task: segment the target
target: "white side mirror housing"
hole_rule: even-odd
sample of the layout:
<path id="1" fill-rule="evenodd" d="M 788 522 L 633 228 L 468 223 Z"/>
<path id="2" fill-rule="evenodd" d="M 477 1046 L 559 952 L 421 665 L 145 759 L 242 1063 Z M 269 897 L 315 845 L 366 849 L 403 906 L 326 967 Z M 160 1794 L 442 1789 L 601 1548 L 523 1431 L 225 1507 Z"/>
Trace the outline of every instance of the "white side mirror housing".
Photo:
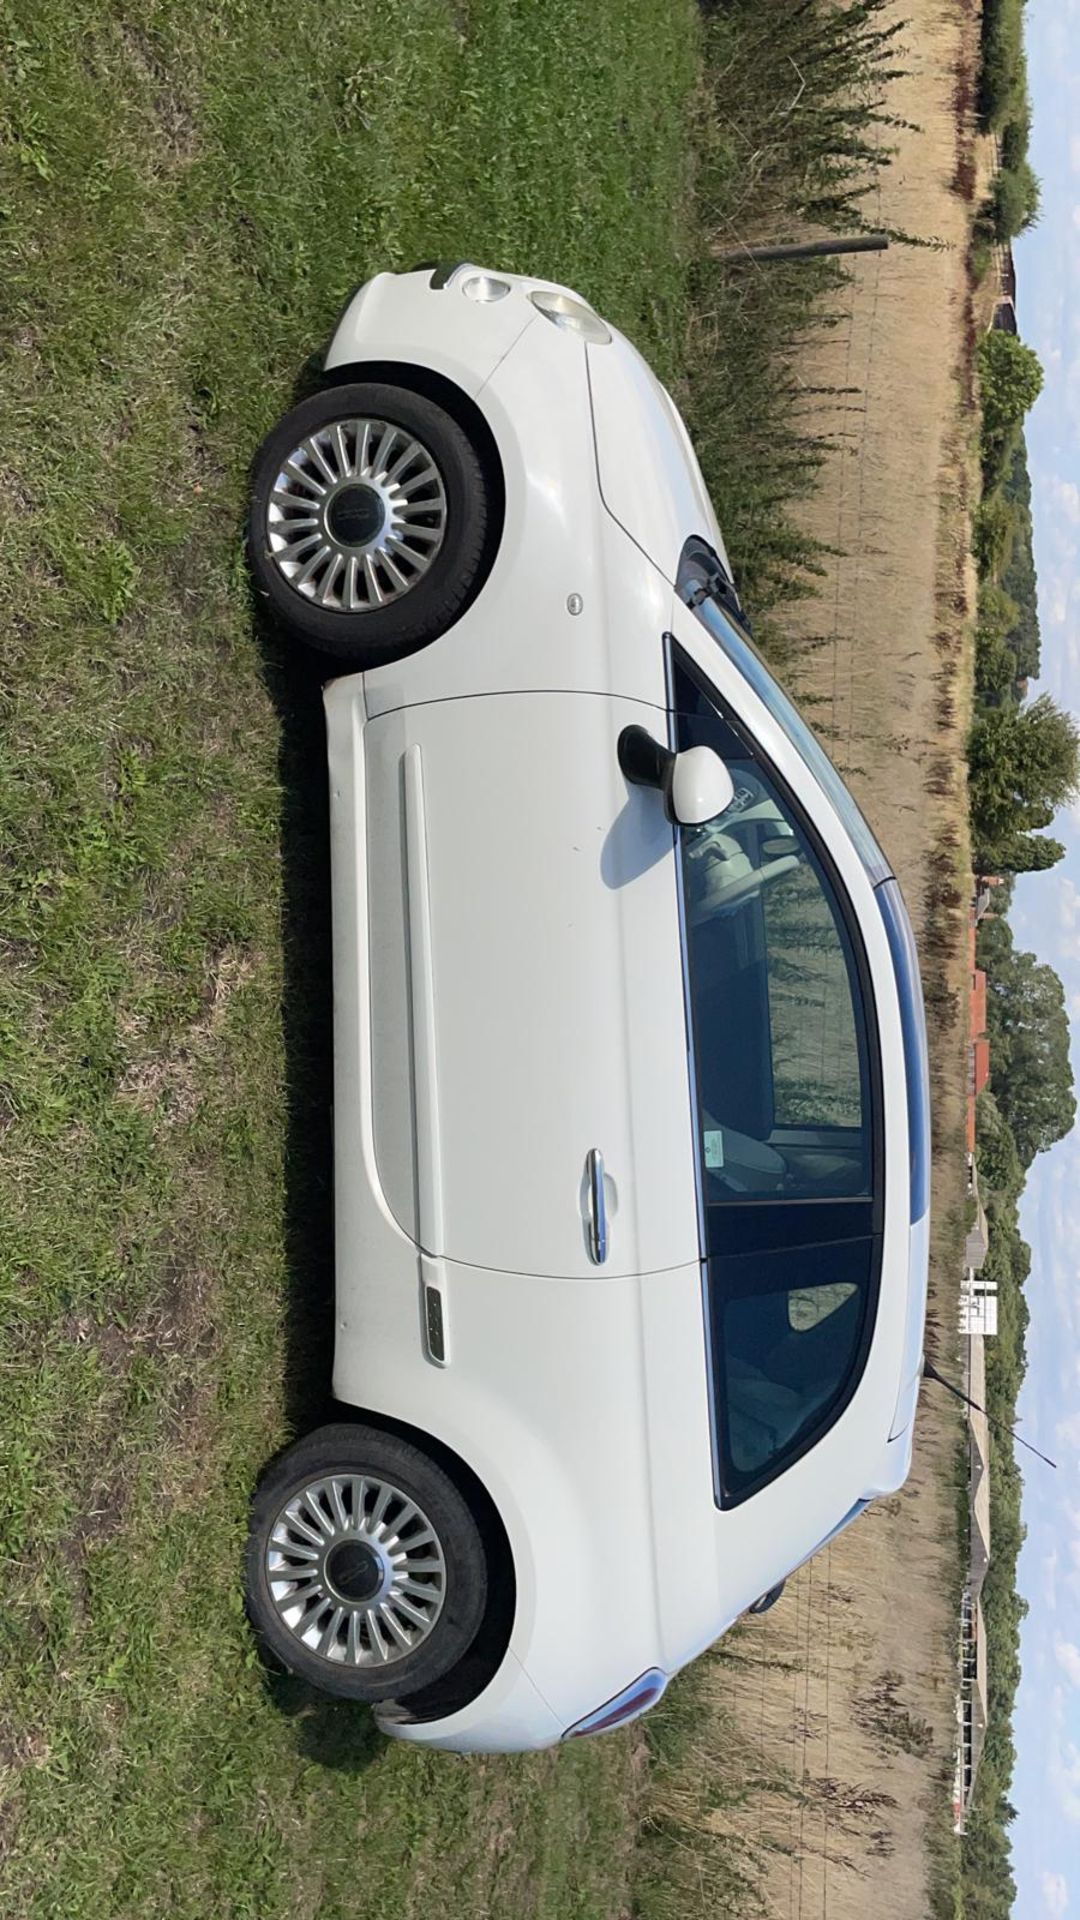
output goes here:
<path id="1" fill-rule="evenodd" d="M 674 822 L 684 826 L 704 825 L 726 811 L 735 797 L 735 787 L 730 771 L 722 759 L 709 747 L 702 745 L 686 749 L 675 756 L 670 770 L 669 809 Z"/>

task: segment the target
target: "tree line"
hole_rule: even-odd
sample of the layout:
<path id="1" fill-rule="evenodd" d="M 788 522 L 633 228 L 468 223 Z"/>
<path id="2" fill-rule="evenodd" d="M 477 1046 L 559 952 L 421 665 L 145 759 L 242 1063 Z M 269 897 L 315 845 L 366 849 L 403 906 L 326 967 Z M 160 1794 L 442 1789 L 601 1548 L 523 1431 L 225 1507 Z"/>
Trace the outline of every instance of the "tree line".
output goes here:
<path id="1" fill-rule="evenodd" d="M 1017 1565 L 1024 1534 L 1021 1512 L 1021 1482 L 1010 1433 L 1025 1372 L 1029 1312 L 1024 1290 L 1031 1268 L 1031 1253 L 1018 1228 L 1018 1204 L 1032 1160 L 1072 1128 L 1076 1111 L 1069 1057 L 1068 1022 L 1061 983 L 1053 970 L 1016 946 L 1005 917 L 984 919 L 979 931 L 977 957 L 988 973 L 987 1019 L 991 1046 L 992 1086 L 978 1098 L 976 1163 L 989 1226 L 989 1247 L 982 1274 L 998 1286 L 998 1332 L 987 1344 L 986 1386 L 988 1411 L 999 1425 L 991 1431 L 991 1562 L 983 1592 L 990 1687 L 987 1733 L 962 1849 L 962 1912 L 965 1920 L 1009 1920 L 1016 1896 L 1008 1834 L 1016 1812 L 1009 1798 L 1016 1757 L 1011 1723 L 1020 1675 L 1020 1631 L 1028 1607 L 1017 1589 Z"/>
<path id="2" fill-rule="evenodd" d="M 997 1284 L 998 1333 L 987 1345 L 987 1405 L 999 1425 L 991 1432 L 991 1562 L 983 1594 L 990 1690 L 987 1734 L 963 1843 L 957 1914 L 968 1920 L 1010 1920 L 1017 1892 L 1011 1860 L 1014 1703 L 1020 1677 L 1020 1631 L 1027 1607 L 1017 1589 L 1017 1563 L 1023 1539 L 1020 1478 L 1010 1435 L 1025 1372 L 1030 1252 L 1019 1231 L 1019 1202 L 1032 1161 L 1072 1129 L 1076 1112 L 1064 991 L 1055 970 L 1016 946 L 1007 917 L 1015 874 L 1050 869 L 1064 856 L 1064 846 L 1046 830 L 1080 787 L 1080 739 L 1074 719 L 1047 694 L 1029 695 L 1042 661 L 1024 420 L 1042 390 L 1043 371 L 1032 349 L 1007 331 L 994 331 L 980 345 L 982 501 L 975 518 L 974 547 L 979 576 L 974 717 L 968 747 L 972 841 L 977 871 L 1005 876 L 993 914 L 980 923 L 976 957 L 986 973 L 991 1078 L 977 1105 L 977 1167 L 990 1236 L 983 1276 Z M 1038 217 L 1039 187 L 1027 158 L 1031 119 L 1024 44 L 1024 0 L 984 0 L 980 101 L 983 125 L 1002 137 L 1002 166 L 977 226 L 972 258 L 978 275 L 989 270 L 991 241 L 1007 242 Z"/>
<path id="3" fill-rule="evenodd" d="M 976 639 L 976 715 L 969 742 L 969 787 L 975 862 L 980 871 L 1006 873 L 1047 869 L 1063 857 L 1063 844 L 1042 831 L 1080 789 L 1080 736 L 1074 718 L 1045 693 L 1029 701 L 1027 685 L 1040 666 L 1037 584 L 1032 550 L 1031 495 L 1022 422 L 1042 389 L 1042 368 L 1029 346 L 1005 331 L 987 334 L 979 349 L 982 425 L 983 498 L 976 518 L 975 547 L 979 573 L 979 600 Z"/>

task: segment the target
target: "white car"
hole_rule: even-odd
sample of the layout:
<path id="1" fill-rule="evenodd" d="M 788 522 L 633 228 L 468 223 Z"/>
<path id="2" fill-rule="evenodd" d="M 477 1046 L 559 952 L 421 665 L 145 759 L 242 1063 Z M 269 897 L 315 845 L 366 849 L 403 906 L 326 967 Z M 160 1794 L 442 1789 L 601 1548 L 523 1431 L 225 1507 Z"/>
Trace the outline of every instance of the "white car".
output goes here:
<path id="1" fill-rule="evenodd" d="M 465 264 L 372 278 L 347 305 L 326 359 L 327 383 L 273 431 L 257 463 L 250 538 L 255 577 L 289 630 L 335 657 L 342 673 L 325 688 L 331 798 L 335 1055 L 336 1329 L 333 1389 L 344 1418 L 292 1446 L 266 1473 L 254 1502 L 247 1577 L 253 1621 L 284 1664 L 330 1692 L 375 1703 L 378 1724 L 396 1739 L 462 1751 L 528 1750 L 624 1723 L 658 1699 L 670 1677 L 909 1469 L 923 1350 L 928 1254 L 929 1121 L 924 1017 L 913 939 L 895 879 L 839 777 L 752 647 L 699 468 L 676 408 L 629 342 L 565 288 Z"/>

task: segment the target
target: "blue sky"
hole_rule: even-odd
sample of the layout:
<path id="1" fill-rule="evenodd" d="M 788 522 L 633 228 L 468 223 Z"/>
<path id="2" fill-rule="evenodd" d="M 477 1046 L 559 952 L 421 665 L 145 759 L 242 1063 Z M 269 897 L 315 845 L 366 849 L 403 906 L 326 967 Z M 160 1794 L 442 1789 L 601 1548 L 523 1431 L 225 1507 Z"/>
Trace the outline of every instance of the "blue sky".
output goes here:
<path id="1" fill-rule="evenodd" d="M 1021 1648 L 1023 1672 L 1016 1719 L 1018 1766 L 1013 1798 L 1019 1814 L 1012 1833 L 1018 1890 L 1014 1920 L 1080 1920 L 1080 1136 L 1079 1130 L 1035 1162 L 1022 1205 L 1022 1228 L 1033 1249 L 1029 1372 L 1021 1401 L 1022 1431 L 1061 1463 L 1055 1474 L 1028 1457 L 1024 1464 L 1026 1541 L 1020 1564 L 1020 1587 L 1030 1606 Z M 1042 638 L 1041 688 L 1080 714 L 1080 0 L 1028 0 L 1028 48 L 1034 109 L 1033 160 L 1044 186 L 1042 222 L 1016 246 L 1021 331 L 1043 360 L 1047 385 L 1029 423 Z M 1019 882 L 1012 918 L 1017 940 L 1053 964 L 1063 979 L 1072 1027 L 1074 1066 L 1080 1067 L 1080 804 L 1053 829 L 1068 847 L 1061 866 Z"/>

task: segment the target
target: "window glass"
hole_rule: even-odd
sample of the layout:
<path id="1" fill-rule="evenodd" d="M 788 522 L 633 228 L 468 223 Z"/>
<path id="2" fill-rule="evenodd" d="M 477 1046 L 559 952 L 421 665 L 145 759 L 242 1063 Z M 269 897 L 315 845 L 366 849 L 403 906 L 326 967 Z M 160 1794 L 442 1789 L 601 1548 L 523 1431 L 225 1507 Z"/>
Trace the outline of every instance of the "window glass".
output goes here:
<path id="1" fill-rule="evenodd" d="M 710 1295 L 714 1326 L 724 1488 L 728 1496 L 742 1497 L 773 1477 L 825 1429 L 850 1385 L 862 1345 L 873 1265 L 874 1241 L 862 1239 L 797 1250 L 717 1259 L 710 1263 Z"/>
<path id="2" fill-rule="evenodd" d="M 713 1204 L 742 1200 L 863 1198 L 871 1192 L 871 1146 L 865 1010 L 851 943 L 836 895 L 799 816 L 691 675 L 676 667 L 677 746 L 709 744 L 728 761 L 736 787 L 727 812 L 702 827 L 681 829 L 680 840 L 691 1010 L 706 1200 Z"/>
<path id="3" fill-rule="evenodd" d="M 890 876 L 890 867 L 846 785 L 810 728 L 774 679 L 748 635 L 732 623 L 732 595 L 724 590 L 724 572 L 717 557 L 701 540 L 691 540 L 684 551 L 679 572 L 678 593 L 739 670 L 803 758 L 842 819 L 874 885 Z"/>

